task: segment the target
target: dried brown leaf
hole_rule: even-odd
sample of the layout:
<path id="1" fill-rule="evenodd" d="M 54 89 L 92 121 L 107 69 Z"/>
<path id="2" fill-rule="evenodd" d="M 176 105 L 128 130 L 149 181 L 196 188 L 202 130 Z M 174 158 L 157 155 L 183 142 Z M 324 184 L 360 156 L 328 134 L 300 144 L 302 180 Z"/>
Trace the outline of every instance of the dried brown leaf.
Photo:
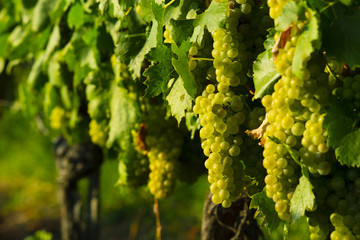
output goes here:
<path id="1" fill-rule="evenodd" d="M 286 43 L 290 38 L 290 36 L 292 27 L 290 24 L 290 26 L 286 28 L 283 32 L 281 32 L 279 37 L 273 47 L 272 50 L 273 55 L 275 60 L 276 60 L 279 50 L 280 49 L 284 48 Z"/>

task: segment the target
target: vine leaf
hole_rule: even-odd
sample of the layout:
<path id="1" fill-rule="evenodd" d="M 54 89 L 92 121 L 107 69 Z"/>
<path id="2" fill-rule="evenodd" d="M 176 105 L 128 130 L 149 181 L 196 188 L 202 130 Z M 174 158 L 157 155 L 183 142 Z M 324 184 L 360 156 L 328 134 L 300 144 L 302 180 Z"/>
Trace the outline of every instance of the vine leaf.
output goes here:
<path id="1" fill-rule="evenodd" d="M 193 19 L 187 19 L 185 20 L 171 20 L 170 23 L 173 28 L 173 30 L 171 34 L 172 38 L 176 44 L 181 45 L 182 42 L 186 41 L 193 32 L 194 28 L 193 27 Z"/>
<path id="2" fill-rule="evenodd" d="M 254 79 L 254 83 L 255 89 L 254 99 L 261 98 L 266 95 L 271 93 L 273 91 L 273 87 L 276 82 L 281 78 L 281 76 L 277 71 L 273 62 L 273 56 L 270 49 L 268 49 L 259 55 L 253 66 L 254 76 L 253 74 Z"/>
<path id="3" fill-rule="evenodd" d="M 327 109 L 327 113 L 324 118 L 323 125 L 327 131 L 328 135 L 328 145 L 331 147 L 336 147 L 340 146 L 342 141 L 344 137 L 352 131 L 354 124 L 356 120 L 356 116 L 354 114 L 350 109 L 345 107 L 347 104 L 343 102 L 337 101 L 332 101 L 330 105 Z"/>
<path id="4" fill-rule="evenodd" d="M 327 52 L 330 56 L 334 56 L 339 62 L 346 62 L 352 69 L 360 66 L 360 44 L 359 46 L 360 38 L 360 14 L 357 10 L 353 15 L 345 14 L 347 15 L 341 15 L 336 18 L 333 23 L 329 28 L 324 31 L 323 44 Z"/>
<path id="5" fill-rule="evenodd" d="M 302 32 L 298 39 L 293 59 L 292 70 L 293 68 L 293 73 L 299 77 L 302 77 L 303 73 L 304 62 L 309 59 L 311 54 L 316 50 L 320 49 L 321 44 L 319 30 L 319 18 L 315 11 L 314 11 L 309 8 L 305 9 L 310 15 L 309 19 Z"/>
<path id="6" fill-rule="evenodd" d="M 181 120 L 185 115 L 185 110 L 191 110 L 192 106 L 192 100 L 191 96 L 187 93 L 184 87 L 184 83 L 182 79 L 178 78 L 173 85 L 171 89 L 169 94 L 167 95 L 166 99 L 170 105 L 171 113 L 177 120 L 179 124 Z"/>
<path id="7" fill-rule="evenodd" d="M 141 69 L 142 63 L 146 54 L 153 48 L 157 47 L 158 44 L 162 42 L 163 34 L 163 18 L 164 10 L 163 6 L 153 2 L 152 6 L 152 10 L 154 15 L 154 17 L 152 20 L 152 26 L 148 37 L 147 38 L 145 43 L 139 53 L 132 59 L 131 60 L 129 65 L 129 69 L 131 69 L 133 77 L 135 78 L 139 78 L 140 76 Z"/>
<path id="8" fill-rule="evenodd" d="M 350 108 L 346 108 L 347 104 L 343 102 L 339 101 L 332 101 L 329 108 L 327 110 L 327 114 L 324 119 L 323 126 L 327 130 L 328 136 L 328 146 L 335 148 L 335 153 L 338 160 L 342 165 L 346 165 L 350 167 L 360 167 L 360 130 L 354 130 L 354 126 L 358 117 L 352 112 Z"/>
<path id="9" fill-rule="evenodd" d="M 49 14 L 56 6 L 58 1 L 39 0 L 36 5 L 34 9 L 32 21 L 32 29 L 35 33 L 42 30 L 50 23 L 49 18 Z"/>
<path id="10" fill-rule="evenodd" d="M 129 10 L 132 7 L 136 5 L 138 1 L 136 0 L 120 0 L 122 1 L 116 0 L 101 0 L 97 1 L 100 2 L 99 7 L 100 10 L 103 15 L 106 12 L 108 12 L 111 17 L 121 18 L 125 16 L 125 12 Z"/>
<path id="11" fill-rule="evenodd" d="M 177 55 L 178 59 L 172 58 L 172 63 L 177 73 L 178 73 L 182 80 L 186 91 L 191 98 L 194 98 L 196 94 L 197 90 L 197 85 L 194 77 L 189 68 L 188 59 L 187 53 L 191 46 L 191 43 L 188 41 L 182 43 L 180 47 L 178 47 L 174 42 L 171 47 L 173 52 Z"/>
<path id="12" fill-rule="evenodd" d="M 300 3 L 297 3 L 293 1 L 289 1 L 286 5 L 283 6 L 281 14 L 278 19 L 276 29 L 278 31 L 283 31 L 287 28 L 294 22 L 298 19 L 298 16 L 303 14 L 304 10 L 304 4 Z"/>
<path id="13" fill-rule="evenodd" d="M 197 42 L 200 46 L 202 41 L 204 33 L 205 27 L 206 26 L 209 31 L 212 32 L 219 28 L 223 23 L 226 18 L 225 14 L 227 10 L 228 6 L 228 2 L 227 1 L 223 2 L 220 2 L 212 1 L 207 10 L 198 16 L 199 17 L 194 20 L 194 30 L 193 34 L 191 38 L 191 42 Z"/>
<path id="14" fill-rule="evenodd" d="M 299 179 L 299 183 L 295 190 L 295 191 L 292 198 L 291 199 L 290 212 L 292 217 L 292 221 L 295 222 L 301 217 L 304 215 L 306 209 L 311 209 L 314 207 L 315 201 L 315 196 L 312 190 L 313 188 L 309 178 L 309 174 L 306 168 L 302 168 L 303 176 Z"/>
<path id="15" fill-rule="evenodd" d="M 83 8 L 80 3 L 76 3 L 76 4 L 72 6 L 69 12 L 67 20 L 68 24 L 68 25 L 71 29 L 74 28 L 78 29 L 79 28 L 84 24 L 84 18 L 85 16 Z"/>
<path id="16" fill-rule="evenodd" d="M 337 158 L 342 165 L 345 165 L 353 167 L 360 167 L 360 129 L 350 133 L 343 138 L 340 147 L 337 148 L 335 152 L 337 157 Z"/>
<path id="17" fill-rule="evenodd" d="M 149 78 L 144 82 L 147 86 L 145 93 L 145 97 L 153 97 L 158 95 L 167 90 L 167 85 L 171 78 L 171 73 L 173 72 L 173 68 L 171 62 L 171 50 L 163 44 L 160 44 L 157 48 L 153 48 L 146 56 L 146 58 L 154 63 L 148 68 L 144 71 L 143 75 Z"/>
<path id="18" fill-rule="evenodd" d="M 129 97 L 128 92 L 124 89 L 117 87 L 115 82 L 112 87 L 111 93 L 112 95 L 110 101 L 110 113 L 109 132 L 109 136 L 106 144 L 107 148 L 111 148 L 116 142 L 122 150 L 127 148 L 126 144 L 130 142 L 131 138 L 131 130 L 137 121 L 139 113 L 138 107 L 133 100 Z"/>
<path id="19" fill-rule="evenodd" d="M 266 196 L 265 190 L 262 191 L 262 192 L 254 194 L 250 203 L 250 208 L 255 208 L 257 209 L 254 216 L 259 219 L 260 226 L 264 226 L 268 227 L 270 232 L 275 231 L 280 224 L 281 222 L 276 211 L 275 210 L 275 204 L 273 200 Z"/>

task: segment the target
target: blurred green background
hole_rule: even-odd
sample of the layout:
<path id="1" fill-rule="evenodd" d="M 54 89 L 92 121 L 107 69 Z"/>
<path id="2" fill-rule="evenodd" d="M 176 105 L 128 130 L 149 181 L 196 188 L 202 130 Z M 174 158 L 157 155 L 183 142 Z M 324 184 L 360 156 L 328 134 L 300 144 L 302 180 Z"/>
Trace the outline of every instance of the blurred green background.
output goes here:
<path id="1" fill-rule="evenodd" d="M 38 130 L 34 120 L 26 119 L 19 111 L 6 109 L 0 114 L 0 239 L 12 240 L 23 239 L 27 236 L 34 235 L 30 239 L 46 239 L 52 235 L 52 239 L 60 239 L 59 207 L 56 196 L 56 181 L 57 177 L 54 157 L 52 151 L 52 141 Z M 109 240 L 114 239 L 139 239 L 143 240 L 154 239 L 156 226 L 155 217 L 152 211 L 153 205 L 153 200 L 146 188 L 132 190 L 116 185 L 118 177 L 118 166 L 117 160 L 107 158 L 102 167 L 101 182 L 101 224 L 102 228 L 101 239 Z M 204 176 L 199 178 L 195 184 L 189 185 L 182 183 L 178 184 L 175 193 L 170 198 L 159 201 L 161 222 L 163 226 L 162 236 L 164 240 L 169 239 L 200 239 L 200 233 L 203 204 L 207 194 L 208 188 L 207 178 Z M 310 239 L 306 221 L 302 219 L 290 228 L 289 239 Z M 282 228 L 270 234 L 264 229 L 265 239 L 282 239 Z M 85 195 L 87 183 L 85 179 L 79 183 L 82 194 Z M 43 231 L 35 234 L 39 230 Z"/>

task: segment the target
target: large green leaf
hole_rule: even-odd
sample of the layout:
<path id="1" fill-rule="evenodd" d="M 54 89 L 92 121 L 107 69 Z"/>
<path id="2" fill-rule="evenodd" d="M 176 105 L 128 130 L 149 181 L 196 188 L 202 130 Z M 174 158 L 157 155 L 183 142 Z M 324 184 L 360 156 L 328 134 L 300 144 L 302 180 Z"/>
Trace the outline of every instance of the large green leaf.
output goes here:
<path id="1" fill-rule="evenodd" d="M 109 132 L 109 136 L 106 145 L 109 149 L 110 148 L 115 145 L 123 149 L 131 140 L 131 130 L 134 126 L 138 119 L 139 115 L 139 109 L 134 100 L 129 97 L 128 92 L 124 89 L 120 88 L 114 83 L 112 87 L 110 103 L 110 113 Z"/>
<path id="2" fill-rule="evenodd" d="M 176 71 L 179 75 L 184 83 L 184 87 L 190 97 L 194 99 L 197 92 L 197 85 L 194 77 L 189 68 L 188 59 L 187 53 L 191 46 L 191 43 L 188 41 L 182 43 L 180 47 L 178 47 L 174 42 L 172 45 L 172 51 L 177 55 L 177 59 L 175 58 L 172 59 L 172 63 Z"/>
<path id="3" fill-rule="evenodd" d="M 298 39 L 297 44 L 294 55 L 292 67 L 292 70 L 294 74 L 301 78 L 303 74 L 304 67 L 306 67 L 306 63 L 312 54 L 315 50 L 319 50 L 321 45 L 319 29 L 319 17 L 316 12 L 308 8 L 306 10 L 309 14 L 309 19 L 302 32 Z"/>
<path id="4" fill-rule="evenodd" d="M 140 51 L 136 56 L 135 58 L 131 59 L 129 66 L 129 67 L 132 71 L 134 79 L 135 78 L 139 78 L 140 76 L 141 66 L 145 56 L 151 49 L 157 47 L 158 44 L 162 42 L 163 34 L 163 18 L 164 10 L 163 6 L 153 2 L 152 6 L 152 10 L 154 15 L 154 19 L 152 21 L 152 25 L 150 33 L 146 40 L 145 44 L 144 45 Z"/>
<path id="5" fill-rule="evenodd" d="M 281 76 L 277 71 L 273 62 L 273 56 L 271 52 L 271 49 L 269 49 L 260 54 L 259 55 L 253 66 L 253 73 L 254 71 L 253 79 L 255 88 L 255 92 L 254 97 L 256 99 L 272 93 L 274 84 L 281 78 Z"/>
<path id="6" fill-rule="evenodd" d="M 171 62 L 171 52 L 169 48 L 162 44 L 155 48 L 154 48 L 146 55 L 147 59 L 153 62 L 151 66 L 144 71 L 143 75 L 147 77 L 145 84 L 147 85 L 147 89 L 145 91 L 145 96 L 152 97 L 156 96 L 166 91 L 168 83 L 172 77 L 173 68 Z"/>

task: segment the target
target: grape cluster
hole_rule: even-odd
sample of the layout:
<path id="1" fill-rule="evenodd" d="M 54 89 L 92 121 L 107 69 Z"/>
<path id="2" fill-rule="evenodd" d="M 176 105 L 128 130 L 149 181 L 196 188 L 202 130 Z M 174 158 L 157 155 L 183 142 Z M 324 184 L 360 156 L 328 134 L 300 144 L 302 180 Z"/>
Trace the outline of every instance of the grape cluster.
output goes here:
<path id="1" fill-rule="evenodd" d="M 204 76 L 207 76 L 207 79 L 211 81 L 215 81 L 215 70 L 212 66 L 212 62 L 208 60 L 211 59 L 211 54 L 213 42 L 212 38 L 210 34 L 206 32 L 204 36 L 203 40 L 200 46 L 196 43 L 192 43 L 192 46 L 190 47 L 188 55 L 189 55 L 189 63 L 188 61 L 190 72 L 191 70 L 196 80 L 200 85 L 204 80 Z"/>
<path id="2" fill-rule="evenodd" d="M 135 188 L 138 187 L 142 186 L 146 184 L 148 180 L 150 170 L 149 169 L 149 161 L 146 155 L 144 155 L 137 151 L 135 155 L 127 165 L 127 181 L 128 185 Z"/>
<path id="3" fill-rule="evenodd" d="M 242 87 L 248 82 L 248 72 L 250 72 L 251 63 L 256 55 L 262 48 L 263 38 L 266 32 L 266 24 L 259 28 L 260 23 L 266 22 L 266 12 L 252 1 L 245 0 L 235 3 L 231 1 L 227 14 L 226 28 L 219 28 L 212 33 L 213 47 L 211 54 L 214 59 L 213 65 L 207 72 L 207 78 L 211 83 L 207 85 L 201 96 L 196 98 L 193 112 L 199 115 L 201 127 L 200 136 L 204 153 L 208 158 L 205 162 L 205 166 L 208 170 L 208 179 L 211 185 L 210 189 L 213 194 L 212 199 L 214 203 L 219 204 L 228 208 L 244 188 L 244 160 L 259 157 L 259 149 L 255 141 L 245 140 L 249 137 L 244 134 L 246 127 L 246 116 L 248 112 L 244 107 L 245 99 L 241 92 Z M 198 54 L 198 47 L 193 45 L 188 55 Z M 254 146 L 254 152 L 250 154 L 244 147 Z M 196 66 L 190 59 L 189 68 L 195 70 Z M 247 152 L 246 156 L 241 154 L 242 150 Z M 244 141 L 248 141 L 245 146 Z"/>
<path id="4" fill-rule="evenodd" d="M 93 143 L 98 145 L 102 147 L 105 146 L 106 141 L 107 137 L 107 131 L 104 126 L 100 124 L 95 120 L 91 120 L 89 124 L 89 134 Z"/>
<path id="5" fill-rule="evenodd" d="M 314 55 L 310 62 L 303 63 L 302 70 L 302 76 L 300 77 L 292 73 L 292 63 L 296 49 L 297 40 L 307 22 L 297 21 L 292 25 L 290 37 L 283 48 L 279 50 L 275 63 L 276 68 L 283 77 L 275 84 L 273 94 L 265 96 L 262 101 L 267 113 L 267 119 L 269 123 L 264 136 L 266 140 L 263 155 L 264 156 L 263 165 L 267 170 L 268 174 L 265 179 L 267 195 L 275 201 L 275 207 L 281 219 L 286 220 L 290 220 L 289 209 L 289 205 L 292 194 L 298 182 L 298 178 L 299 166 L 292 160 L 290 156 L 281 144 L 277 144 L 267 137 L 275 137 L 299 152 L 301 164 L 308 167 L 309 171 L 314 174 L 326 175 L 330 173 L 331 169 L 331 165 L 326 158 L 328 147 L 326 142 L 327 134 L 325 130 L 322 126 L 325 111 L 324 108 L 329 99 L 332 87 L 329 80 L 328 76 L 324 71 L 325 65 L 322 60 Z"/>
<path id="6" fill-rule="evenodd" d="M 58 106 L 57 106 L 53 108 L 50 114 L 49 121 L 50 119 L 50 124 L 51 128 L 57 130 L 61 129 L 64 125 L 64 122 L 66 117 L 66 113 L 64 109 Z"/>
<path id="7" fill-rule="evenodd" d="M 328 233 L 331 232 L 330 236 L 331 240 L 350 239 L 360 239 L 360 204 L 360 171 L 356 168 L 341 166 L 337 161 L 334 155 L 329 158 L 331 158 L 331 164 L 333 165 L 331 173 L 327 177 L 322 176 L 313 179 L 314 193 L 316 197 L 317 205 L 314 211 L 307 213 L 309 220 L 311 239 L 327 239 Z"/>
<path id="8" fill-rule="evenodd" d="M 145 141 L 149 149 L 147 153 L 149 161 L 149 168 L 150 170 L 148 186 L 151 193 L 157 198 L 164 198 L 170 195 L 174 188 L 177 175 L 178 161 L 181 151 L 183 140 L 181 132 L 178 130 L 176 121 L 172 121 L 173 119 L 164 122 L 163 118 L 156 118 L 149 121 L 147 125 L 148 126 Z"/>
<path id="9" fill-rule="evenodd" d="M 208 158 L 205 162 L 205 166 L 208 170 L 208 179 L 211 184 L 210 189 L 213 194 L 212 201 L 217 204 L 221 203 L 223 207 L 229 207 L 243 189 L 242 178 L 243 180 L 243 168 L 240 159 L 240 147 L 243 142 L 239 126 L 244 124 L 246 119 L 244 109 L 243 99 L 230 89 L 240 85 L 241 81 L 239 75 L 242 71 L 243 67 L 240 59 L 244 59 L 244 55 L 245 46 L 239 53 L 239 37 L 236 26 L 242 11 L 238 8 L 229 9 L 227 29 L 220 28 L 212 33 L 213 45 L 212 55 L 214 58 L 213 67 L 215 74 L 216 84 L 208 84 L 202 94 L 195 99 L 194 113 L 199 114 L 201 127 L 200 136 L 204 153 Z"/>
<path id="10" fill-rule="evenodd" d="M 239 125 L 243 124 L 245 120 L 245 114 L 240 110 L 243 110 L 243 104 L 241 98 L 232 92 L 225 93 L 219 92 L 215 93 L 215 86 L 209 83 L 202 95 L 196 98 L 194 109 L 195 113 L 200 115 L 201 123 L 202 127 L 200 131 L 200 137 L 203 141 L 201 145 L 205 154 L 208 158 L 205 162 L 205 166 L 208 170 L 208 179 L 211 184 L 210 189 L 213 194 L 212 201 L 217 204 L 222 203 L 223 207 L 229 207 L 234 199 L 242 190 L 242 166 L 239 158 L 240 152 L 240 146 L 243 141 L 239 133 Z"/>
<path id="11" fill-rule="evenodd" d="M 140 145 L 138 140 L 139 138 L 139 132 L 138 132 L 134 130 L 132 132 L 133 147 L 134 149 L 129 151 L 128 156 L 125 158 L 131 160 L 124 163 L 126 164 L 127 180 L 127 184 L 128 186 L 136 188 L 144 185 L 147 183 L 149 176 L 149 162 L 148 158 L 146 154 L 144 154 L 146 150 L 144 149 L 140 149 L 140 147 L 145 147 L 143 146 L 138 146 Z M 143 144 L 142 141 L 141 144 Z M 139 130 L 140 132 L 140 127 Z"/>

